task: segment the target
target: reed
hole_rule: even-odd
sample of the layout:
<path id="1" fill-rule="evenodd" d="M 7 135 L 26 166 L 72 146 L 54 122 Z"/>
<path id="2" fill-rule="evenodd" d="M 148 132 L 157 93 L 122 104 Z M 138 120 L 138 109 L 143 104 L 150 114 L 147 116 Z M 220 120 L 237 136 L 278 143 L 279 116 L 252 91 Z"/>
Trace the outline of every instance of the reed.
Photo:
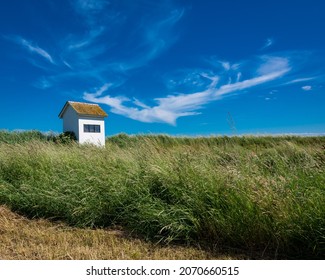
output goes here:
<path id="1" fill-rule="evenodd" d="M 325 137 L 299 137 L 295 136 L 273 137 L 172 137 L 165 135 L 142 135 L 136 136 L 119 135 L 107 138 L 105 149 L 71 143 L 66 145 L 38 139 L 26 141 L 0 141 L 0 203 L 8 206 L 13 210 L 28 216 L 64 221 L 70 225 L 85 228 L 103 228 L 109 226 L 121 226 L 144 239 L 165 244 L 174 243 L 198 245 L 206 249 L 225 248 L 241 251 L 257 252 L 260 256 L 267 254 L 275 258 L 324 258 L 325 251 Z"/>

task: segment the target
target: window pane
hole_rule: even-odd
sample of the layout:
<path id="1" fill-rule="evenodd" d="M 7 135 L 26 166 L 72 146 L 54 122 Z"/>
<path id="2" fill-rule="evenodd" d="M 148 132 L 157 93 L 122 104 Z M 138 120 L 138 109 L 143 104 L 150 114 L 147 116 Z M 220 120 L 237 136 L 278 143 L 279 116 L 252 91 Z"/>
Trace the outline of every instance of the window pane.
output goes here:
<path id="1" fill-rule="evenodd" d="M 95 133 L 100 133 L 100 125 L 94 125 L 84 124 L 84 132 Z"/>

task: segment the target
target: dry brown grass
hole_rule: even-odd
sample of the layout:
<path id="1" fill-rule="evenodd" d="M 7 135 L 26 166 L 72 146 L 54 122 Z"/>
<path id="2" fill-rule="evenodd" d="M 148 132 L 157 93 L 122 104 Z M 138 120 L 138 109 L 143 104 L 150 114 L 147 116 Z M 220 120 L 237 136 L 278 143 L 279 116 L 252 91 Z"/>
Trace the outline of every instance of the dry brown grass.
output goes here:
<path id="1" fill-rule="evenodd" d="M 0 259 L 14 259 L 19 260 L 32 259 L 36 260 L 53 259 L 156 259 L 230 259 L 230 256 L 224 255 L 220 255 L 216 256 L 208 252 L 191 247 L 171 246 L 164 247 L 150 243 L 145 242 L 139 239 L 128 237 L 123 231 L 99 229 L 95 230 L 85 229 L 81 229 L 69 227 L 62 223 L 53 223 L 49 221 L 40 219 L 35 220 L 31 220 L 12 212 L 6 207 L 0 205 Z"/>

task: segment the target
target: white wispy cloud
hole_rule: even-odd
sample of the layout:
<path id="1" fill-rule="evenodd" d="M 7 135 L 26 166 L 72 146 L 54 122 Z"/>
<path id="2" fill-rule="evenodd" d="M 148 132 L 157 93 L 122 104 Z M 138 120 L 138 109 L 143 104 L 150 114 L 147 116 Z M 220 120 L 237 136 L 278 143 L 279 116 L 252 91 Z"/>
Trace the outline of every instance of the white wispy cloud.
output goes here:
<path id="1" fill-rule="evenodd" d="M 235 83 L 222 86 L 217 90 L 216 91 L 216 95 L 219 96 L 226 94 L 240 91 L 249 88 L 272 81 L 273 80 L 282 76 L 287 73 L 290 69 L 287 69 L 289 68 L 277 71 L 250 79 Z"/>
<path id="2" fill-rule="evenodd" d="M 142 7 L 141 5 L 132 5 L 127 9 L 120 10 L 116 2 L 101 0 L 70 0 L 73 9 L 77 14 L 85 28 L 86 32 L 79 34 L 70 34 L 60 41 L 60 46 L 61 50 L 60 57 L 60 72 L 51 76 L 51 80 L 60 82 L 68 79 L 80 79 L 88 76 L 91 80 L 95 79 L 100 83 L 105 82 L 108 75 L 119 75 L 123 78 L 131 71 L 135 69 L 139 69 L 158 57 L 170 47 L 177 40 L 177 36 L 173 34 L 173 27 L 183 17 L 184 9 L 180 8 L 176 8 L 172 2 L 159 2 L 149 5 L 155 7 L 153 14 L 141 16 L 136 22 L 133 15 L 137 15 Z M 130 25 L 133 25 L 132 32 L 132 39 L 120 39 L 121 34 L 120 30 L 125 28 Z M 122 42 L 117 42 L 116 38 Z"/>
<path id="3" fill-rule="evenodd" d="M 135 98 L 133 98 L 133 101 L 134 105 L 135 105 L 142 108 L 146 109 L 150 109 L 150 106 L 149 106 L 145 104 L 139 100 Z"/>
<path id="4" fill-rule="evenodd" d="M 203 91 L 187 94 L 167 95 L 166 97 L 156 98 L 152 101 L 157 104 L 151 107 L 136 99 L 132 100 L 126 97 L 113 97 L 109 95 L 102 96 L 109 88 L 107 83 L 93 93 L 85 92 L 83 98 L 88 101 L 92 102 L 105 104 L 111 107 L 111 112 L 136 120 L 143 122 L 154 123 L 152 122 L 166 123 L 171 125 L 175 125 L 178 118 L 181 117 L 200 114 L 199 110 L 209 103 L 222 98 L 227 94 L 234 93 L 238 93 L 244 90 L 273 81 L 281 77 L 290 71 L 289 63 L 284 63 L 285 59 L 282 60 L 278 57 L 270 57 L 258 68 L 262 68 L 262 75 L 257 76 L 241 81 L 237 81 L 234 83 L 219 86 L 219 75 L 212 76 L 202 73 L 206 78 L 210 80 L 210 84 Z"/>
<path id="5" fill-rule="evenodd" d="M 225 61 L 219 61 L 220 65 L 221 64 L 225 71 L 226 71 L 230 70 L 231 66 L 229 62 Z"/>
<path id="6" fill-rule="evenodd" d="M 318 78 L 319 77 L 315 76 L 313 77 L 309 77 L 294 79 L 290 81 L 285 83 L 286 85 L 298 83 L 309 81 L 314 80 Z"/>
<path id="7" fill-rule="evenodd" d="M 105 84 L 98 89 L 96 89 L 95 93 L 89 93 L 85 92 L 84 94 L 84 98 L 93 97 L 97 97 L 101 95 L 106 91 L 108 90 L 108 88 L 112 85 L 109 83 L 107 83 Z"/>
<path id="8" fill-rule="evenodd" d="M 274 39 L 270 38 L 267 38 L 262 48 L 261 49 L 263 50 L 269 48 L 270 46 L 274 44 Z"/>
<path id="9" fill-rule="evenodd" d="M 30 52 L 37 55 L 41 57 L 52 64 L 55 64 L 55 62 L 51 55 L 45 50 L 34 43 L 23 38 L 24 37 L 16 36 L 5 36 L 4 38 L 8 39 L 8 40 L 13 42 L 19 45 Z"/>
<path id="10" fill-rule="evenodd" d="M 29 50 L 30 52 L 35 53 L 46 59 L 48 61 L 53 64 L 55 64 L 55 63 L 52 57 L 48 52 L 41 48 L 36 45 L 32 45 L 34 44 L 22 38 L 21 39 L 20 41 L 22 45 L 23 46 Z"/>
<path id="11" fill-rule="evenodd" d="M 64 61 L 69 61 L 68 66 L 71 70 L 75 68 L 85 67 L 95 67 L 88 60 L 95 58 L 99 55 L 104 54 L 107 50 L 107 42 L 99 44 L 97 40 L 103 36 L 108 26 L 113 25 L 113 13 L 107 8 L 110 4 L 110 1 L 106 0 L 70 0 L 71 7 L 81 20 L 80 23 L 85 31 L 83 34 L 69 34 L 61 43 L 63 50 L 62 56 Z"/>
<path id="12" fill-rule="evenodd" d="M 135 41 L 130 49 L 131 51 L 126 58 L 122 58 L 121 61 L 112 63 L 111 65 L 115 70 L 123 72 L 139 68 L 145 65 L 149 62 L 157 58 L 164 52 L 170 48 L 177 40 L 177 36 L 172 34 L 172 29 L 176 23 L 180 21 L 184 14 L 184 9 L 174 9 L 165 14 L 159 15 L 158 19 L 151 20 L 147 20 L 145 24 L 140 25 L 138 28 L 138 38 L 142 39 L 138 41 Z"/>
<path id="13" fill-rule="evenodd" d="M 81 40 L 79 37 L 70 35 L 66 40 L 65 44 L 67 44 L 66 48 L 70 51 L 77 51 L 81 49 L 83 49 L 94 43 L 96 39 L 100 37 L 104 32 L 106 27 L 100 26 L 99 27 L 93 28 L 87 32 L 86 33 Z"/>
<path id="14" fill-rule="evenodd" d="M 220 69 L 225 71 L 226 72 L 231 71 L 235 71 L 239 69 L 242 63 L 242 62 L 233 63 L 229 61 L 223 60 L 218 57 L 214 56 L 213 56 L 206 58 L 205 61 L 213 66 L 217 69 Z"/>
<path id="15" fill-rule="evenodd" d="M 201 91 L 206 89 L 210 85 L 212 80 L 216 83 L 219 79 L 218 75 L 212 71 L 208 71 L 205 69 L 181 69 L 170 73 L 169 73 L 165 79 L 166 86 L 170 91 L 185 92 L 191 93 Z"/>
<path id="16" fill-rule="evenodd" d="M 139 121 L 149 123 L 167 123 L 175 126 L 177 118 L 184 116 L 194 115 L 199 113 L 194 111 L 200 108 L 209 99 L 210 93 L 208 92 L 203 92 L 186 95 L 168 96 L 164 98 L 157 98 L 153 100 L 158 104 L 152 107 L 145 105 L 144 103 L 137 100 L 128 104 L 131 100 L 125 97 L 112 97 L 108 95 L 102 97 L 98 97 L 98 92 L 92 93 L 84 93 L 84 99 L 91 102 L 106 104 L 111 107 L 111 112 Z M 139 107 L 131 106 L 135 105 Z"/>
<path id="17" fill-rule="evenodd" d="M 105 7 L 109 5 L 109 1 L 105 0 L 73 0 L 72 3 L 76 10 L 77 11 L 83 14 L 88 14 L 93 12 L 94 13 L 101 12 Z"/>
<path id="18" fill-rule="evenodd" d="M 288 69 L 290 68 L 289 63 L 289 58 L 285 57 L 277 56 L 264 55 L 260 57 L 260 59 L 262 64 L 259 66 L 256 72 L 260 75 L 268 74 L 273 72 L 277 72 L 279 70 Z"/>
<path id="19" fill-rule="evenodd" d="M 63 59 L 62 58 L 62 63 L 70 69 L 73 70 L 73 68 L 68 62 Z"/>
<path id="20" fill-rule="evenodd" d="M 239 82 L 241 80 L 242 74 L 243 73 L 239 72 L 237 73 L 236 82 Z"/>
<path id="21" fill-rule="evenodd" d="M 304 85 L 306 86 L 302 86 L 302 90 L 307 91 L 308 91 L 312 90 L 312 86 L 308 85 Z"/>
<path id="22" fill-rule="evenodd" d="M 43 77 L 41 78 L 36 82 L 34 84 L 35 87 L 43 90 L 46 89 L 50 88 L 52 85 L 51 81 L 50 81 L 47 79 Z"/>

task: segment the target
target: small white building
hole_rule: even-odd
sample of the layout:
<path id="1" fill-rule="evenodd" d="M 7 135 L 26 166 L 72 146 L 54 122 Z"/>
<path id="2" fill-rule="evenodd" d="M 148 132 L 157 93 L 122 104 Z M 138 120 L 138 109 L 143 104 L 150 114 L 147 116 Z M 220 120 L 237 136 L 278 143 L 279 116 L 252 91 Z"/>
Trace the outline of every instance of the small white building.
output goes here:
<path id="1" fill-rule="evenodd" d="M 67 101 L 59 114 L 59 118 L 63 119 L 63 132 L 67 132 L 69 131 L 74 132 L 79 143 L 89 143 L 94 144 L 100 146 L 105 146 L 105 127 L 104 118 L 108 116 L 103 109 L 99 105 L 95 104 L 85 103 L 79 102 Z"/>

